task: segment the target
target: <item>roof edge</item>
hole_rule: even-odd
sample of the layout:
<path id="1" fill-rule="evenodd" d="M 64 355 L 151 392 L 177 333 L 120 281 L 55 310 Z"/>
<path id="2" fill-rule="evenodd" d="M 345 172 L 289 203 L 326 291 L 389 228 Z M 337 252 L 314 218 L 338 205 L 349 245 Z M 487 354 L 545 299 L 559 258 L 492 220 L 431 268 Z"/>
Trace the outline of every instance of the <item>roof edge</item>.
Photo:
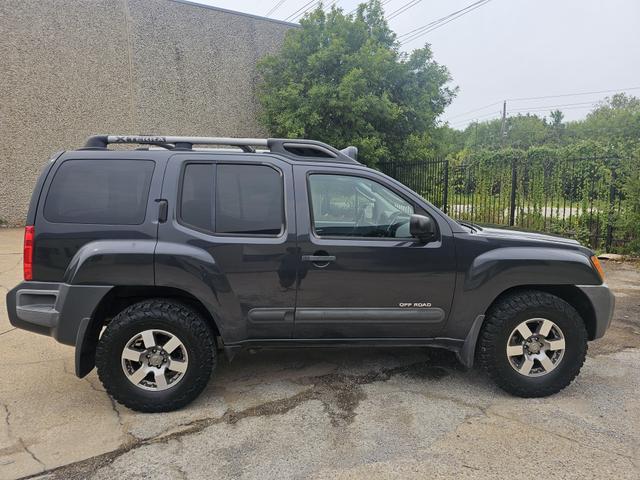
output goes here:
<path id="1" fill-rule="evenodd" d="M 218 11 L 224 13 L 242 16 L 251 18 L 257 20 L 265 21 L 279 24 L 291 27 L 300 27 L 299 23 L 293 23 L 281 20 L 275 19 L 253 14 L 226 9 L 206 4 L 199 3 L 195 1 L 185 0 L 168 0 L 175 3 L 176 3 L 212 10 Z"/>

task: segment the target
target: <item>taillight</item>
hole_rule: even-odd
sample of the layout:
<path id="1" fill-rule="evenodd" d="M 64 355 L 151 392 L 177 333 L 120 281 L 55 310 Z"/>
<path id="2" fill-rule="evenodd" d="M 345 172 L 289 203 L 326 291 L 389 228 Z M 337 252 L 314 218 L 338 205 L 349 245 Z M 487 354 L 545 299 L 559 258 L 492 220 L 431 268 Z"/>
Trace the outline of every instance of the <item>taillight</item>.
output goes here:
<path id="1" fill-rule="evenodd" d="M 34 239 L 35 233 L 34 226 L 26 226 L 25 229 L 24 239 L 23 256 L 23 262 L 24 280 L 33 280 L 33 261 L 34 243 Z"/>

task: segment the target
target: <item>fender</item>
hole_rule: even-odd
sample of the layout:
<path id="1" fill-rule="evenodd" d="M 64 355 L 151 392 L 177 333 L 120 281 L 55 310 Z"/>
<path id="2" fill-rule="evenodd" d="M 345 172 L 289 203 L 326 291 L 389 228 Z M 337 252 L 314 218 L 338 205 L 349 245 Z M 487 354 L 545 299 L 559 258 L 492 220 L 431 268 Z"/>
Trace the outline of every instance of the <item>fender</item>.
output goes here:
<path id="1" fill-rule="evenodd" d="M 572 250 L 538 247 L 509 247 L 494 249 L 477 256 L 473 261 L 465 273 L 464 282 L 464 291 L 471 291 L 486 287 L 495 288 L 505 287 L 504 289 L 523 284 L 597 284 L 601 283 L 587 255 L 577 250 Z"/>
<path id="2" fill-rule="evenodd" d="M 75 315 L 73 332 L 69 332 L 67 343 L 75 343 L 75 360 L 76 376 L 83 377 L 91 371 L 95 364 L 95 348 L 101 327 L 92 322 L 97 307 L 114 286 L 153 286 L 154 282 L 153 258 L 156 240 L 98 240 L 83 245 L 76 253 L 70 262 L 64 274 L 64 284 L 68 285 L 68 292 L 77 294 L 78 301 L 73 302 L 75 310 L 85 312 L 80 315 Z M 75 333 L 75 337 L 71 339 L 71 333 Z M 65 314 L 66 319 L 73 316 Z M 78 308 L 81 303 L 85 308 Z"/>
<path id="3" fill-rule="evenodd" d="M 225 317 L 220 311 L 219 295 L 229 294 L 231 290 L 224 276 L 219 270 L 213 258 L 204 250 L 193 246 L 152 240 L 102 240 L 86 244 L 74 256 L 65 273 L 65 283 L 70 284 L 71 290 L 88 289 L 99 291 L 99 296 L 92 295 L 90 314 L 83 315 L 79 322 L 75 339 L 76 351 L 76 374 L 83 378 L 95 365 L 95 345 L 100 330 L 92 321 L 96 307 L 114 286 L 131 286 L 138 287 L 151 286 L 171 287 L 188 292 L 201 302 L 215 320 L 221 335 L 225 336 L 225 324 L 220 324 L 218 320 Z M 158 261 L 154 269 L 154 257 Z"/>
<path id="4" fill-rule="evenodd" d="M 78 250 L 70 262 L 64 274 L 64 283 L 75 285 L 109 285 L 113 286 L 122 285 L 149 286 L 154 285 L 154 253 L 156 242 L 155 240 L 100 240 L 87 243 Z"/>
<path id="5" fill-rule="evenodd" d="M 486 311 L 500 294 L 511 288 L 540 285 L 600 285 L 601 281 L 591 264 L 588 250 L 580 247 L 574 249 L 546 247 L 519 246 L 496 248 L 482 253 L 473 258 L 468 265 L 460 265 L 452 315 L 447 323 L 447 335 L 453 338 L 464 338 L 469 341 L 468 334 L 475 332 L 476 337 L 481 325 L 477 325 L 478 318 L 485 315 Z M 477 328 L 471 328 L 475 321 Z"/>

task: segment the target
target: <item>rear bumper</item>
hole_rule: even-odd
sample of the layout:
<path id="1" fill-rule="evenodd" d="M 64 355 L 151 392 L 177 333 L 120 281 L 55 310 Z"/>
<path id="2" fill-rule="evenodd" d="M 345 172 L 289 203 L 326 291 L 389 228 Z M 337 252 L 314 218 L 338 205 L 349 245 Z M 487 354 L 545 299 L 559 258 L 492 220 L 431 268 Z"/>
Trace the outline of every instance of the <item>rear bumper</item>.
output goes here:
<path id="1" fill-rule="evenodd" d="M 75 346 L 78 342 L 78 333 L 82 325 L 85 327 L 100 301 L 112 287 L 108 286 L 78 285 L 70 285 L 63 283 L 41 282 L 30 282 L 21 283 L 13 289 L 9 291 L 6 298 L 9 319 L 11 324 L 18 328 L 41 334 L 50 336 L 62 343 Z"/>
<path id="2" fill-rule="evenodd" d="M 612 319 L 615 306 L 615 297 L 606 284 L 600 285 L 579 285 L 577 286 L 586 296 L 589 300 L 595 313 L 595 330 L 593 339 L 601 338 L 609 327 Z"/>

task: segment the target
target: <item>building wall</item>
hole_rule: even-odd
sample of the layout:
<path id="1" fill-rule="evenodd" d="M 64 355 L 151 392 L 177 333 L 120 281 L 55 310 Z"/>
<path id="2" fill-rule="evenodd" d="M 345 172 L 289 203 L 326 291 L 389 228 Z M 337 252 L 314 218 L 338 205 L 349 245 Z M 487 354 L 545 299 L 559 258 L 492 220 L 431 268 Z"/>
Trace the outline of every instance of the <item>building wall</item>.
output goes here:
<path id="1" fill-rule="evenodd" d="M 33 185 L 42 167 L 55 150 L 79 148 L 89 135 L 98 133 L 209 136 L 262 136 L 266 133 L 256 120 L 260 109 L 255 96 L 257 77 L 255 65 L 260 58 L 279 49 L 285 34 L 292 24 L 174 0 L 1 0 L 0 5 L 0 160 L 0 221 L 10 225 L 23 225 Z"/>

